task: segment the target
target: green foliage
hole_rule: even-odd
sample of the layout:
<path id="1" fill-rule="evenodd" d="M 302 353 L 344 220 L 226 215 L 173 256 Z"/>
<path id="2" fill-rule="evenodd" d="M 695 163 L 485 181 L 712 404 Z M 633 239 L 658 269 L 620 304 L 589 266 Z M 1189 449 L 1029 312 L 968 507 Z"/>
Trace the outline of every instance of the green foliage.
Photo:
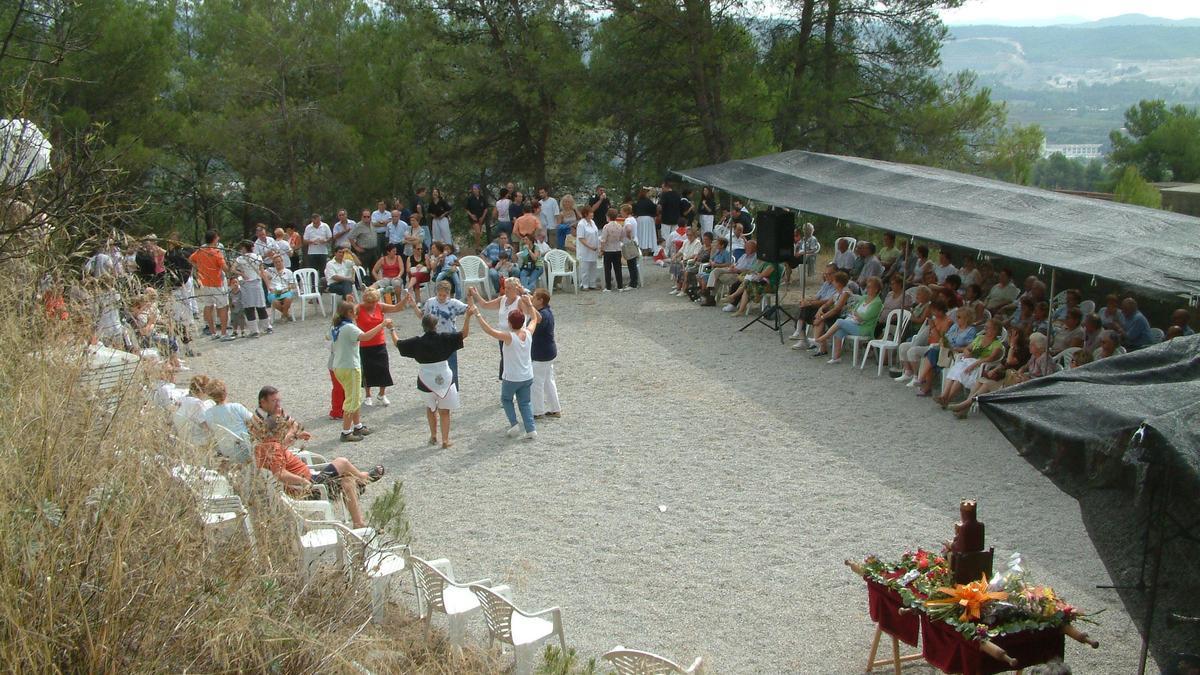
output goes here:
<path id="1" fill-rule="evenodd" d="M 1143 100 L 1125 112 L 1125 130 L 1115 130 L 1109 135 L 1113 148 L 1110 158 L 1117 165 L 1137 167 L 1139 173 L 1151 181 L 1173 180 L 1187 182 L 1200 179 L 1200 110 L 1179 105 L 1168 108 L 1163 100 Z"/>
<path id="2" fill-rule="evenodd" d="M 1040 128 L 1035 126 L 1013 128 L 1006 130 L 995 143 L 986 164 L 989 173 L 1005 181 L 1025 185 L 1030 183 L 1035 165 L 1039 158 L 1044 137 Z"/>
<path id="3" fill-rule="evenodd" d="M 387 536 L 389 540 L 403 544 L 411 544 L 413 539 L 411 524 L 408 518 L 402 480 L 396 480 L 389 491 L 375 497 L 366 513 L 366 520 L 371 527 Z"/>
<path id="4" fill-rule="evenodd" d="M 1153 208 L 1161 208 L 1162 204 L 1161 193 L 1152 185 L 1142 178 L 1135 167 L 1129 165 L 1124 171 L 1114 187 L 1114 199 L 1120 202 Z"/>
<path id="5" fill-rule="evenodd" d="M 598 671 L 595 658 L 590 658 L 583 663 L 573 648 L 569 648 L 565 654 L 557 647 L 548 644 L 543 653 L 543 658 L 536 671 L 538 675 L 596 675 Z"/>
<path id="6" fill-rule="evenodd" d="M 1101 192 L 1111 188 L 1110 179 L 1105 171 L 1103 163 L 1097 159 L 1086 162 L 1076 159 L 1070 159 L 1057 152 L 1046 158 L 1041 158 L 1034 164 L 1030 183 L 1041 188 Z"/>

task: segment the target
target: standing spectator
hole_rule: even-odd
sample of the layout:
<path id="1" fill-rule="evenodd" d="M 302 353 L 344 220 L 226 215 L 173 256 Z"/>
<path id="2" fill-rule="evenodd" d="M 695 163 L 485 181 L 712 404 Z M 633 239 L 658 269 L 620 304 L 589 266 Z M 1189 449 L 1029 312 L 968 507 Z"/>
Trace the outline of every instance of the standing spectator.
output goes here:
<path id="1" fill-rule="evenodd" d="M 592 211 L 594 218 L 598 219 L 605 218 L 611 205 L 608 197 L 605 188 L 601 186 L 597 186 L 596 191 L 591 198 L 588 204 Z"/>
<path id="2" fill-rule="evenodd" d="M 640 188 L 633 206 L 633 215 L 636 220 L 636 240 L 639 248 L 648 253 L 654 250 L 657 237 L 655 223 L 658 207 L 650 198 L 647 188 Z"/>
<path id="3" fill-rule="evenodd" d="M 305 228 L 303 240 L 307 247 L 307 266 L 322 273 L 329 258 L 330 245 L 332 241 L 332 232 L 330 227 L 321 220 L 320 214 L 314 212 L 311 217 L 311 221 Z"/>
<path id="4" fill-rule="evenodd" d="M 547 234 L 556 232 L 560 211 L 560 207 L 558 201 L 554 197 L 550 196 L 548 187 L 544 186 L 538 189 L 539 205 L 540 205 L 539 214 L 539 218 L 541 222 L 541 227 Z"/>
<path id="5" fill-rule="evenodd" d="M 376 246 L 376 251 L 382 251 L 387 243 L 387 226 L 391 219 L 391 211 L 388 209 L 384 200 L 379 200 L 375 211 L 370 214 L 370 221 L 372 226 L 377 237 Z"/>
<path id="6" fill-rule="evenodd" d="M 701 189 L 700 201 L 698 209 L 700 223 L 702 232 L 712 232 L 716 213 L 716 199 L 712 188 L 706 185 Z"/>
<path id="7" fill-rule="evenodd" d="M 409 233 L 410 227 L 409 223 L 402 218 L 401 210 L 391 210 L 389 222 L 386 225 L 386 243 L 389 244 L 394 244 L 403 249 L 405 236 Z M 384 250 L 386 250 L 386 244 L 385 244 Z"/>
<path id="8" fill-rule="evenodd" d="M 665 241 L 671 231 L 677 225 L 682 213 L 682 206 L 680 194 L 675 191 L 671 181 L 665 179 L 661 185 L 658 203 L 658 214 L 660 218 L 660 232 Z"/>
<path id="9" fill-rule="evenodd" d="M 262 277 L 264 270 L 263 260 L 253 252 L 253 245 L 249 242 L 244 241 L 239 246 L 241 253 L 235 260 L 235 271 L 239 278 L 241 303 L 247 324 L 253 329 L 252 337 L 261 337 L 264 328 L 267 333 L 273 332 L 267 309 L 265 287 Z"/>
<path id="10" fill-rule="evenodd" d="M 431 235 L 435 241 L 440 241 L 453 245 L 453 239 L 450 226 L 450 215 L 452 207 L 439 189 L 434 188 L 431 193 L 429 207 L 429 214 L 432 219 L 431 224 Z"/>
<path id="11" fill-rule="evenodd" d="M 502 188 L 499 193 L 499 197 L 494 206 L 495 217 L 497 234 L 502 233 L 511 236 L 513 229 L 510 210 L 512 201 L 509 197 L 510 191 L 506 188 Z"/>
<path id="12" fill-rule="evenodd" d="M 370 212 L 364 211 L 363 216 L 351 231 L 348 239 L 352 250 L 362 267 L 366 270 L 371 270 L 379 256 L 378 241 L 374 228 L 369 219 L 371 217 Z"/>
<path id="13" fill-rule="evenodd" d="M 430 222 L 430 215 L 426 206 L 425 198 L 427 190 L 425 187 L 419 187 L 415 190 L 415 194 L 412 203 L 411 213 L 420 215 L 423 222 Z"/>
<path id="14" fill-rule="evenodd" d="M 255 238 L 253 242 L 253 253 L 261 258 L 264 262 L 268 262 L 272 258 L 276 251 L 275 245 L 276 241 L 274 238 L 268 235 L 266 226 L 260 223 L 255 227 Z"/>
<path id="15" fill-rule="evenodd" d="M 285 232 L 282 228 L 276 228 L 274 232 L 275 243 L 270 256 L 264 256 L 265 263 L 270 265 L 274 257 L 278 257 L 283 259 L 286 268 L 293 269 L 291 263 L 293 252 L 291 245 Z"/>
<path id="16" fill-rule="evenodd" d="M 1128 350 L 1134 350 L 1146 347 L 1156 342 L 1149 323 L 1145 316 L 1139 311 L 1136 299 L 1127 296 L 1121 303 L 1121 320 L 1117 329 L 1118 334 L 1122 336 L 1123 346 Z"/>
<path id="17" fill-rule="evenodd" d="M 482 194 L 479 184 L 473 184 L 466 200 L 466 210 L 472 233 L 473 250 L 479 251 L 485 234 L 490 240 L 490 231 L 485 233 L 487 208 L 486 200 Z"/>
<path id="18" fill-rule="evenodd" d="M 223 341 L 230 341 L 235 338 L 229 334 L 228 298 L 225 283 L 227 267 L 223 251 L 219 246 L 219 234 L 215 231 L 211 230 L 206 233 L 205 245 L 192 253 L 189 259 L 193 267 L 193 276 L 200 284 L 195 290 L 196 296 L 203 306 L 203 315 L 212 339 L 218 339 L 216 321 L 219 320 L 221 327 L 219 339 Z"/>
<path id="19" fill-rule="evenodd" d="M 359 347 L 364 393 L 363 404 L 367 406 L 378 404 L 385 407 L 391 404 L 386 395 L 386 388 L 393 385 L 386 347 L 386 336 L 381 332 L 372 338 L 360 342 Z M 400 304 L 381 303 L 379 290 L 369 287 L 363 292 L 362 301 L 357 307 L 355 314 L 355 324 L 359 329 L 368 332 L 384 322 L 386 313 L 396 312 L 403 308 Z M 378 388 L 377 394 L 372 402 L 371 388 Z"/>
<path id="20" fill-rule="evenodd" d="M 532 295 L 532 306 L 540 316 L 538 330 L 534 333 L 531 351 L 533 374 L 533 381 L 531 393 L 531 407 L 535 420 L 545 416 L 556 418 L 561 417 L 561 406 L 559 401 L 555 376 L 554 362 L 558 355 L 554 329 L 554 317 L 550 308 L 551 294 L 545 289 L 535 289 Z"/>
<path id="21" fill-rule="evenodd" d="M 286 236 L 290 252 L 290 269 L 297 270 L 301 268 L 302 258 L 304 251 L 304 241 L 303 237 L 293 225 L 286 226 Z"/>
<path id="22" fill-rule="evenodd" d="M 509 206 L 509 214 L 515 230 L 517 220 L 527 213 L 525 196 L 520 191 L 511 193 L 511 202 Z"/>
<path id="23" fill-rule="evenodd" d="M 514 239 L 522 241 L 528 238 L 532 238 L 535 233 L 541 226 L 541 220 L 538 214 L 539 206 L 535 203 L 524 205 L 524 213 L 515 220 L 514 225 Z"/>
<path id="24" fill-rule="evenodd" d="M 474 314 L 484 331 L 501 342 L 503 365 L 501 400 L 509 425 L 508 436 L 513 437 L 520 435 L 523 423 L 525 440 L 534 440 L 537 436 L 531 401 L 533 379 L 532 352 L 532 336 L 539 327 L 541 315 L 534 310 L 528 296 L 521 296 L 520 309 L 513 309 L 507 316 L 507 330 L 493 329 L 479 313 Z M 518 424 L 516 408 L 520 410 L 521 424 Z"/>
<path id="25" fill-rule="evenodd" d="M 693 193 L 691 189 L 685 189 L 681 191 L 680 206 L 680 216 L 685 222 L 686 227 L 690 228 L 696 220 L 696 208 L 692 201 L 692 195 Z"/>
<path id="26" fill-rule="evenodd" d="M 406 257 L 412 256 L 415 250 L 419 248 L 427 252 L 433 243 L 428 229 L 421 224 L 421 218 L 420 214 L 414 213 L 409 216 L 410 225 L 408 232 L 404 240 L 405 245 L 404 252 Z"/>
<path id="27" fill-rule="evenodd" d="M 561 249 L 566 249 L 566 243 L 567 237 L 580 218 L 579 211 L 576 207 L 574 196 L 569 193 L 563 196 L 559 205 L 560 211 L 557 216 L 556 230 L 557 230 L 556 248 Z"/>
<path id="28" fill-rule="evenodd" d="M 384 328 L 391 328 L 391 319 L 386 319 L 365 333 L 354 324 L 355 304 L 342 300 L 338 305 L 332 321 L 332 346 L 331 367 L 334 377 L 343 390 L 345 398 L 342 408 L 343 418 L 341 441 L 348 442 L 361 441 L 364 436 L 373 432 L 361 422 L 360 408 L 363 400 L 362 377 L 362 365 L 359 344 L 371 340 L 381 333 Z"/>
<path id="29" fill-rule="evenodd" d="M 576 225 L 577 257 L 580 268 L 580 281 L 582 290 L 593 290 L 597 288 L 599 282 L 598 275 L 598 264 L 600 253 L 600 238 L 599 231 L 594 220 L 591 207 L 586 205 L 580 208 L 580 219 Z"/>
<path id="30" fill-rule="evenodd" d="M 618 210 L 610 208 L 607 212 L 607 222 L 602 231 L 600 239 L 600 247 L 603 257 L 605 284 L 604 293 L 613 291 L 612 278 L 614 272 L 616 277 L 616 290 L 624 291 L 622 276 L 621 255 L 622 244 L 625 239 L 625 227 L 623 222 L 618 221 Z"/>
<path id="31" fill-rule="evenodd" d="M 350 232 L 356 224 L 355 221 L 349 220 L 346 209 L 340 209 L 337 213 L 337 220 L 332 228 L 332 244 L 335 250 L 343 245 L 349 247 Z"/>
<path id="32" fill-rule="evenodd" d="M 627 203 L 621 205 L 620 215 L 623 220 L 624 232 L 624 241 L 636 241 L 637 220 L 632 216 L 632 206 Z M 629 283 L 623 290 L 632 290 L 640 287 L 639 264 L 640 255 L 634 255 L 626 258 L 626 262 L 630 278 Z"/>

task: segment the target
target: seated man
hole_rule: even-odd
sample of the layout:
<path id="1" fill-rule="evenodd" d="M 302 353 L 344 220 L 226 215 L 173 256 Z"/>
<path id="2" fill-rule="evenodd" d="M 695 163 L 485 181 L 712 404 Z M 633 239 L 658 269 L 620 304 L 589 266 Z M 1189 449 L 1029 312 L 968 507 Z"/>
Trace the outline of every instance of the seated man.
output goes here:
<path id="1" fill-rule="evenodd" d="M 745 242 L 745 253 L 740 257 L 734 256 L 736 261 L 731 267 L 714 269 L 710 276 L 709 285 L 715 289 L 717 285 L 717 280 L 722 276 L 733 274 L 739 279 L 731 287 L 731 293 L 736 291 L 739 284 L 744 275 L 751 271 L 758 262 L 757 253 L 757 243 L 754 239 Z M 728 309 L 723 308 L 723 311 L 733 311 L 733 307 L 726 298 Z"/>
<path id="2" fill-rule="evenodd" d="M 876 246 L 873 242 L 868 241 L 864 242 L 860 242 L 859 246 L 862 256 L 863 263 L 859 273 L 855 280 L 860 289 L 865 289 L 867 280 L 872 277 L 877 277 L 882 278 L 884 271 L 884 266 L 876 255 Z"/>
<path id="3" fill-rule="evenodd" d="M 498 272 L 497 267 L 502 255 L 511 261 L 514 252 L 510 244 L 508 234 L 502 231 L 497 236 L 495 240 L 481 250 L 480 257 L 489 265 L 488 276 L 495 293 L 500 291 L 500 280 L 502 275 Z"/>
<path id="4" fill-rule="evenodd" d="M 355 271 L 355 263 L 349 255 L 349 246 L 338 246 L 334 258 L 327 263 L 325 269 L 325 276 L 328 292 L 336 294 L 344 299 L 353 301 L 352 295 L 358 284 Z"/>
<path id="5" fill-rule="evenodd" d="M 849 249 L 849 240 L 843 237 L 836 240 L 836 252 L 833 258 L 833 262 L 837 269 L 849 273 L 853 268 L 856 255 Z"/>
<path id="6" fill-rule="evenodd" d="M 1193 335 L 1194 331 L 1189 324 L 1190 320 L 1190 316 L 1189 311 L 1185 308 L 1181 308 L 1174 311 L 1171 316 L 1171 323 L 1165 334 L 1165 338 L 1169 340 L 1177 337 Z"/>
<path id="7" fill-rule="evenodd" d="M 1012 270 L 1008 268 L 1002 268 L 999 273 L 999 280 L 988 292 L 984 306 L 995 316 L 1006 314 L 1014 308 L 1019 292 L 1012 280 Z"/>
<path id="8" fill-rule="evenodd" d="M 296 439 L 292 423 L 282 417 L 271 415 L 263 426 L 259 442 L 255 445 L 255 462 L 258 467 L 268 469 L 290 492 L 305 497 L 312 496 L 312 485 L 324 485 L 332 491 L 335 487 L 340 491 L 354 528 L 361 528 L 366 526 L 358 500 L 360 486 L 376 481 L 384 475 L 384 467 L 378 465 L 368 473 L 364 473 L 343 457 L 338 457 L 319 470 L 311 468 L 287 447 Z"/>
<path id="9" fill-rule="evenodd" d="M 723 310 L 727 311 L 734 307 L 733 303 L 737 303 L 732 316 L 745 316 L 748 312 L 748 307 L 750 302 L 759 300 L 765 295 L 774 291 L 777 287 L 781 273 L 777 265 L 763 260 L 757 260 L 753 268 L 742 275 L 740 287 L 733 291 L 725 300 L 727 304 Z"/>
<path id="10" fill-rule="evenodd" d="M 800 300 L 795 330 L 790 338 L 799 341 L 791 348 L 799 351 L 808 349 L 811 344 L 806 334 L 806 325 L 812 324 L 819 309 L 836 295 L 837 291 L 832 279 L 837 270 L 831 261 L 826 266 L 823 277 L 823 283 L 813 297 Z"/>
<path id="11" fill-rule="evenodd" d="M 1146 347 L 1156 342 L 1148 320 L 1139 310 L 1136 300 L 1131 297 L 1126 297 L 1122 302 L 1120 320 L 1117 330 L 1122 337 L 1123 346 L 1130 351 Z"/>
<path id="12" fill-rule="evenodd" d="M 255 428 L 251 430 L 253 436 L 258 437 L 263 431 L 263 427 L 272 416 L 280 417 L 291 426 L 295 438 L 306 441 L 311 439 L 311 434 L 304 430 L 303 426 L 284 411 L 282 404 L 282 396 L 277 388 L 270 385 L 261 387 L 258 397 L 258 405 L 254 413 L 254 421 Z"/>

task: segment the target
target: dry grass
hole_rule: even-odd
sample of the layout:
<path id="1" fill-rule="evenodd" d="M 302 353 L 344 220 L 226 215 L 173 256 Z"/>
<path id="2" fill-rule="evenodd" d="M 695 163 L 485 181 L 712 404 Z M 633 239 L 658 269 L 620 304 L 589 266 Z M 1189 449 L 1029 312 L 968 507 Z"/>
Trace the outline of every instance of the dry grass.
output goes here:
<path id="1" fill-rule="evenodd" d="M 495 672 L 498 666 L 486 655 L 469 651 L 465 658 L 453 658 L 442 635 L 427 635 L 408 609 L 396 606 L 383 626 L 369 625 L 370 601 L 364 580 L 329 571 L 306 587 L 298 573 L 292 525 L 267 497 L 247 497 L 258 547 L 256 556 L 240 535 L 217 541 L 201 527 L 193 495 L 167 471 L 179 463 L 211 464 L 211 452 L 170 442 L 167 416 L 145 404 L 140 383 L 124 390 L 114 411 L 95 401 L 81 381 L 79 322 L 50 329 L 43 311 L 29 299 L 29 275 L 16 282 L 11 275 L 0 286 L 9 290 L 0 297 L 0 398 L 6 407 L 0 419 L 0 463 L 5 467 L 0 492 L 0 662 L 9 672 L 218 672 L 249 671 L 289 673 L 372 672 L 447 673 Z M 406 578 L 394 597 L 411 606 L 411 582 Z"/>

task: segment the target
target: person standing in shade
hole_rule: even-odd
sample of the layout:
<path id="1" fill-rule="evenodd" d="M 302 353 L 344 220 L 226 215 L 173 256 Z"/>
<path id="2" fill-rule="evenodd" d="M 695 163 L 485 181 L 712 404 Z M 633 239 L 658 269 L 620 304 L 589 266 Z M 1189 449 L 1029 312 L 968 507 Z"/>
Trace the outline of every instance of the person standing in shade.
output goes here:
<path id="1" fill-rule="evenodd" d="M 473 249 L 479 252 L 485 233 L 485 225 L 487 210 L 486 201 L 481 192 L 480 184 L 473 184 L 466 200 L 466 209 L 471 228 Z M 491 239 L 490 232 L 487 232 L 487 239 Z"/>
<path id="2" fill-rule="evenodd" d="M 558 219 L 560 212 L 560 206 L 558 202 L 554 197 L 550 196 L 548 187 L 544 186 L 538 189 L 540 210 L 539 208 L 538 215 L 541 222 L 541 227 L 549 236 L 557 231 Z"/>
<path id="3" fill-rule="evenodd" d="M 713 231 L 717 206 L 714 192 L 710 186 L 704 186 L 701 191 L 700 200 L 698 208 L 699 219 L 702 233 Z"/>
<path id="4" fill-rule="evenodd" d="M 660 219 L 660 233 L 664 240 L 668 240 L 672 230 L 676 227 L 682 214 L 682 204 L 680 194 L 675 191 L 670 181 L 663 181 L 659 195 L 658 212 Z"/>
<path id="5" fill-rule="evenodd" d="M 499 197 L 494 205 L 494 209 L 497 235 L 504 234 L 511 237 L 513 228 L 510 211 L 512 200 L 509 198 L 510 192 L 507 188 L 502 188 L 499 193 Z"/>
<path id="6" fill-rule="evenodd" d="M 320 214 L 314 212 L 311 217 L 311 221 L 305 228 L 303 236 L 304 243 L 307 247 L 306 258 L 307 267 L 317 270 L 319 274 L 323 272 L 329 257 L 330 245 L 332 241 L 332 229 L 321 220 Z"/>
<path id="7" fill-rule="evenodd" d="M 647 188 L 640 188 L 633 206 L 633 215 L 636 220 L 636 239 L 638 247 L 646 254 L 650 254 L 654 252 L 657 240 L 655 220 L 659 207 L 650 199 Z"/>
<path id="8" fill-rule="evenodd" d="M 387 226 L 391 219 L 391 212 L 387 208 L 385 200 L 378 201 L 376 210 L 370 214 L 370 221 L 377 238 L 376 245 L 376 251 L 383 251 L 388 242 L 387 237 Z"/>
<path id="9" fill-rule="evenodd" d="M 373 432 L 361 422 L 361 408 L 363 399 L 362 366 L 359 345 L 375 338 L 386 328 L 392 328 L 392 319 L 386 319 L 369 330 L 364 332 L 354 324 L 355 306 L 352 302 L 340 301 L 333 317 L 331 330 L 332 348 L 330 363 L 333 376 L 344 392 L 341 442 L 358 442 Z"/>
<path id="10" fill-rule="evenodd" d="M 613 291 L 612 278 L 614 272 L 616 277 L 616 290 L 624 291 L 621 262 L 622 258 L 621 250 L 622 244 L 625 239 L 625 226 L 618 218 L 618 210 L 609 208 L 607 212 L 607 221 L 601 233 L 600 240 L 600 247 L 603 257 L 605 284 L 604 293 Z"/>
<path id="11" fill-rule="evenodd" d="M 553 313 L 550 308 L 551 295 L 545 288 L 535 289 L 532 295 L 532 305 L 540 316 L 539 326 L 533 337 L 531 352 L 533 375 L 533 383 L 531 393 L 531 407 L 535 419 L 546 417 L 557 418 L 561 417 L 561 406 L 559 401 L 555 376 L 554 362 L 558 355 L 554 329 L 555 325 Z"/>
<path id="12" fill-rule="evenodd" d="M 632 206 L 627 203 L 621 206 L 620 216 L 623 220 L 624 241 L 636 241 L 637 221 L 632 215 Z M 622 290 L 632 290 L 640 287 L 639 260 L 641 256 L 637 255 L 626 259 L 629 275 L 629 285 Z"/>
<path id="13" fill-rule="evenodd" d="M 431 193 L 429 208 L 429 214 L 432 219 L 431 224 L 432 236 L 435 241 L 441 241 L 448 244 L 453 244 L 453 240 L 450 225 L 450 215 L 452 207 L 443 195 L 440 189 L 434 188 Z"/>
<path id="14" fill-rule="evenodd" d="M 364 210 L 362 217 L 352 229 L 348 238 L 352 251 L 358 259 L 360 265 L 367 271 L 373 269 L 375 262 L 381 254 L 377 247 L 378 239 L 374 228 L 369 219 L 371 217 L 370 212 Z"/>
<path id="15" fill-rule="evenodd" d="M 686 221 L 686 225 L 689 229 L 697 222 L 697 215 L 696 208 L 692 200 L 693 191 L 690 189 L 685 189 L 681 191 L 680 208 L 680 217 Z"/>
<path id="16" fill-rule="evenodd" d="M 515 232 L 516 224 L 519 218 L 526 214 L 526 201 L 523 193 L 518 191 L 514 192 L 510 192 L 511 197 L 511 201 L 509 205 L 509 213 Z"/>
<path id="17" fill-rule="evenodd" d="M 610 201 L 606 193 L 605 187 L 597 186 L 596 191 L 588 203 L 596 219 L 605 218 L 611 205 Z"/>
<path id="18" fill-rule="evenodd" d="M 391 331 L 392 339 L 401 356 L 414 359 L 419 365 L 417 381 L 417 389 L 423 393 L 430 433 L 429 441 L 431 445 L 438 443 L 438 428 L 440 420 L 441 432 L 441 449 L 449 449 L 453 444 L 450 438 L 451 412 L 461 407 L 456 376 L 449 364 L 456 356 L 457 351 L 463 348 L 470 329 L 470 316 L 479 310 L 472 306 L 467 311 L 463 331 L 440 332 L 441 322 L 437 316 L 427 314 L 422 317 L 423 335 L 401 341 L 395 327 Z"/>
<path id="19" fill-rule="evenodd" d="M 349 241 L 350 233 L 356 224 L 355 221 L 348 219 L 348 215 L 346 209 L 340 209 L 337 214 L 337 220 L 332 227 L 332 244 L 335 250 L 343 246 L 349 247 Z"/>
<path id="20" fill-rule="evenodd" d="M 598 267 L 600 252 L 600 233 L 592 217 L 592 208 L 584 205 L 580 210 L 581 216 L 576 225 L 577 257 L 580 267 L 580 281 L 582 290 L 595 290 L 599 284 Z"/>
<path id="21" fill-rule="evenodd" d="M 426 207 L 426 193 L 427 191 L 425 187 L 419 187 L 415 190 L 415 194 L 412 203 L 411 213 L 420 215 L 424 222 L 430 222 L 428 211 Z"/>
<path id="22" fill-rule="evenodd" d="M 393 385 L 386 349 L 386 336 L 381 333 L 370 339 L 362 342 L 359 346 L 364 392 L 363 405 L 370 406 L 377 404 L 385 407 L 391 404 L 386 395 L 386 388 Z M 379 289 L 369 288 L 363 292 L 362 301 L 356 308 L 355 323 L 358 328 L 364 331 L 369 331 L 384 322 L 385 314 L 402 310 L 402 305 L 381 302 Z M 372 399 L 371 391 L 373 387 L 378 389 L 376 396 Z"/>
<path id="23" fill-rule="evenodd" d="M 539 213 L 539 205 L 535 203 L 524 204 L 524 214 L 515 219 L 514 224 L 514 232 L 513 241 L 522 241 L 528 238 L 532 238 L 536 231 L 541 228 L 541 221 Z"/>
<path id="24" fill-rule="evenodd" d="M 507 330 L 493 329 L 478 312 L 475 316 L 486 333 L 500 341 L 504 367 L 501 391 L 501 402 L 510 427 L 507 432 L 509 437 L 517 437 L 524 428 L 524 439 L 533 441 L 537 436 L 531 401 L 531 393 L 533 382 L 533 371 L 531 354 L 533 337 L 542 317 L 534 309 L 528 296 L 521 296 L 519 309 L 514 308 L 507 316 Z M 521 412 L 518 424 L 517 410 Z"/>

